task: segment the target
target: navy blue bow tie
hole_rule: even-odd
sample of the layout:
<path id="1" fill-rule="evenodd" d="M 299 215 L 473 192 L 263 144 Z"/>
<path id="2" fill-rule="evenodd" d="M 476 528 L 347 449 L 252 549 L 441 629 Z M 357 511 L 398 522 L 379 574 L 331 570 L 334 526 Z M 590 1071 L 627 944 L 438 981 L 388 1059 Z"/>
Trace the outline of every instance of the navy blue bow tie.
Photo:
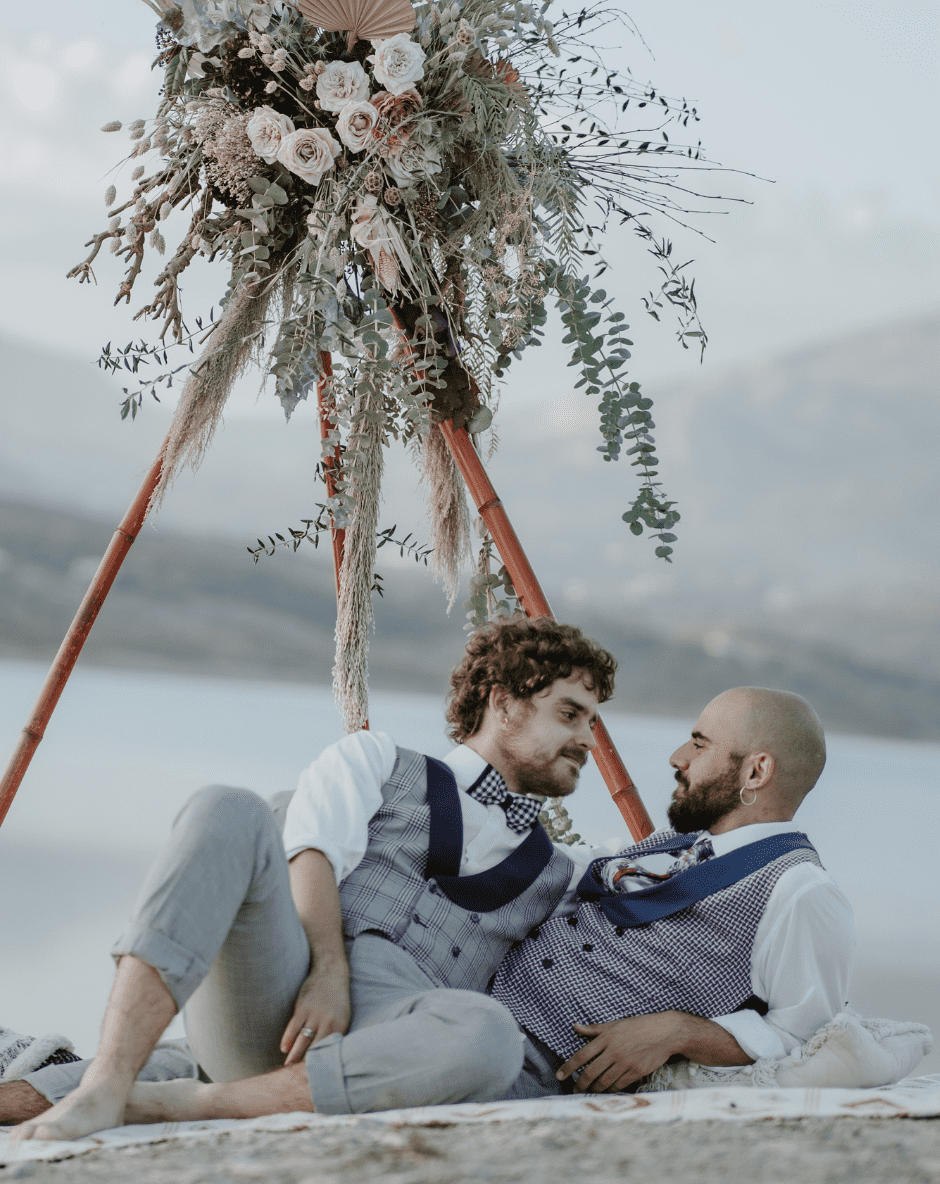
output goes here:
<path id="1" fill-rule="evenodd" d="M 483 804 L 499 804 L 505 812 L 508 826 L 516 833 L 523 834 L 537 823 L 544 806 L 542 802 L 534 798 L 509 792 L 501 775 L 492 766 L 488 765 L 477 781 L 466 791 L 470 796 Z"/>

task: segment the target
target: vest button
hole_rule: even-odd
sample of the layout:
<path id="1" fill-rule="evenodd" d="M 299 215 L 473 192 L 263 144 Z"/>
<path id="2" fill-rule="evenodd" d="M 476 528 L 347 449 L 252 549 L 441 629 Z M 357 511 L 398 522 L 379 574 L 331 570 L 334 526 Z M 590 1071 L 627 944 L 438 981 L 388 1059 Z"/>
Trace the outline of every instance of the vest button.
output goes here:
<path id="1" fill-rule="evenodd" d="M 578 920 L 577 915 L 572 915 L 567 918 L 567 925 L 574 927 L 578 924 Z"/>
<path id="2" fill-rule="evenodd" d="M 477 913 L 470 913 L 470 921 L 474 923 L 480 923 L 480 915 Z"/>
<path id="3" fill-rule="evenodd" d="M 594 947 L 589 943 L 584 943 L 581 949 L 585 952 L 592 952 Z"/>
<path id="4" fill-rule="evenodd" d="M 547 969 L 553 967 L 553 960 L 550 958 L 544 958 L 543 961 L 543 967 Z"/>
<path id="5" fill-rule="evenodd" d="M 451 954 L 455 958 L 460 955 L 460 949 L 456 946 L 452 948 Z"/>
<path id="6" fill-rule="evenodd" d="M 622 937 L 625 931 L 623 927 L 619 926 L 615 930 L 615 934 Z"/>

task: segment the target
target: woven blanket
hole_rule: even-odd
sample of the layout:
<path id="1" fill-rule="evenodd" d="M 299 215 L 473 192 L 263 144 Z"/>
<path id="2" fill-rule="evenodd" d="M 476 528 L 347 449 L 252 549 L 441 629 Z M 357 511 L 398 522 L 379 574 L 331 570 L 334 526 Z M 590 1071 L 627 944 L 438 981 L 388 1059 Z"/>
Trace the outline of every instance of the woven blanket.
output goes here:
<path id="1" fill-rule="evenodd" d="M 74 1142 L 10 1143 L 10 1128 L 0 1128 L 0 1167 L 27 1160 L 61 1160 L 104 1148 L 178 1140 L 212 1140 L 225 1131 L 283 1132 L 361 1124 L 387 1124 L 416 1127 L 460 1123 L 478 1124 L 539 1120 L 603 1120 L 654 1123 L 719 1119 L 731 1121 L 816 1117 L 927 1118 L 940 1116 L 940 1074 L 927 1077 L 909 1078 L 893 1086 L 877 1089 L 743 1089 L 731 1087 L 668 1091 L 644 1095 L 572 1096 L 486 1104 L 465 1104 L 387 1111 L 361 1116 L 334 1116 L 294 1113 L 249 1120 L 227 1120 L 120 1127 Z"/>

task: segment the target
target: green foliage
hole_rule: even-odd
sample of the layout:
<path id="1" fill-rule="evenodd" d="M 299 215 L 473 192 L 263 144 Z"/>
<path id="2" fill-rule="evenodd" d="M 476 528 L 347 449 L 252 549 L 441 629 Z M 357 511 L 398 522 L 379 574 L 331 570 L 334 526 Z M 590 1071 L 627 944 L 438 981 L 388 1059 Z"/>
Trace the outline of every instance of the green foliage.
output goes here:
<path id="1" fill-rule="evenodd" d="M 652 430 L 655 426 L 651 416 L 652 400 L 642 396 L 639 383 L 626 381 L 622 370 L 630 356 L 628 330 L 622 312 L 610 311 L 611 303 L 603 289 L 593 290 L 587 278 L 569 275 L 559 270 L 554 275 L 553 284 L 566 333 L 562 341 L 574 348 L 569 366 L 577 366 L 581 373 L 574 389 L 583 388 L 589 397 L 599 397 L 600 432 L 603 442 L 597 449 L 607 462 L 617 460 L 626 446 L 626 456 L 634 456 L 631 466 L 639 470 L 641 485 L 632 505 L 623 516 L 633 534 L 642 534 L 644 523 L 659 541 L 655 555 L 669 562 L 675 535 L 668 532 L 680 520 L 673 503 L 664 499 L 658 477 L 658 463 Z"/>
<path id="2" fill-rule="evenodd" d="M 317 549 L 321 535 L 331 532 L 333 525 L 331 507 L 324 503 L 316 503 L 318 514 L 316 518 L 300 520 L 302 528 L 287 527 L 288 538 L 279 532 L 267 536 L 266 541 L 259 538 L 256 547 L 247 547 L 256 565 L 262 555 L 273 556 L 278 549 L 287 548 L 296 552 L 303 542 L 309 542 Z M 398 527 L 394 525 L 376 532 L 377 550 L 387 545 L 398 548 L 401 558 L 409 556 L 426 566 L 433 549 L 412 538 L 410 531 L 402 540 L 394 537 Z M 383 577 L 377 572 L 373 572 L 372 591 L 383 596 Z"/>
<path id="3" fill-rule="evenodd" d="M 97 366 L 110 374 L 124 370 L 134 375 L 138 374 L 139 367 L 152 361 L 162 362 L 164 367 L 168 367 L 168 354 L 165 348 L 141 341 L 136 344 L 129 342 L 125 347 L 112 350 L 110 341 L 104 346 L 97 361 Z M 121 406 L 121 419 L 130 416 L 133 421 L 148 392 L 155 401 L 160 401 L 155 388 L 162 385 L 168 389 L 172 388 L 174 376 L 190 368 L 190 363 L 184 362 L 144 381 L 137 389 L 121 388 L 125 398 Z M 190 353 L 194 352 L 192 344 L 192 335 L 187 334 Z M 197 332 L 203 332 L 201 319 L 197 318 Z"/>

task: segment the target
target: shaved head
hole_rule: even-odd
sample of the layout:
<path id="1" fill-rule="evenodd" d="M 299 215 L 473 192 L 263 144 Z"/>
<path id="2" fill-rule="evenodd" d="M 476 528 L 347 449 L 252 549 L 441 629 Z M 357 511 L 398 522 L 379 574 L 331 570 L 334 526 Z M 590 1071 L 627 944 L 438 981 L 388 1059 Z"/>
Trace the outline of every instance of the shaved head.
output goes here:
<path id="1" fill-rule="evenodd" d="M 788 692 L 755 687 L 740 687 L 725 692 L 712 701 L 708 708 L 717 708 L 732 723 L 734 751 L 743 755 L 766 751 L 775 759 L 775 780 L 779 791 L 792 800 L 794 809 L 815 785 L 825 765 L 826 755 L 824 732 L 818 716 L 806 701 L 799 696 Z"/>

